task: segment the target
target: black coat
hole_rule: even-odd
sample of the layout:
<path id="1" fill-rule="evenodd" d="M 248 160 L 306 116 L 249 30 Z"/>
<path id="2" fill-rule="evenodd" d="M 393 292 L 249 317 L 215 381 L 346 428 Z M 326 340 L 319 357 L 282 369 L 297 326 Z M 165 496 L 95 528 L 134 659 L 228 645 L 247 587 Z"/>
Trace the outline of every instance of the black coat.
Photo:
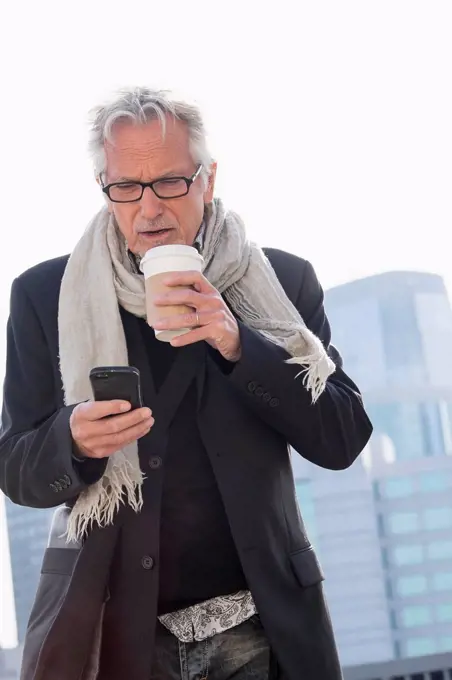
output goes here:
<path id="1" fill-rule="evenodd" d="M 281 282 L 310 329 L 321 339 L 338 367 L 315 406 L 300 379 L 294 379 L 299 367 L 285 364 L 286 352 L 240 323 L 242 358 L 229 372 L 212 358 L 202 343 L 187 350 L 198 364 L 197 378 L 199 391 L 198 426 L 211 462 L 245 574 L 270 642 L 287 680 L 339 680 L 341 676 L 334 639 L 321 584 L 323 574 L 303 526 L 296 499 L 288 445 L 319 467 L 341 470 L 351 465 L 368 441 L 372 430 L 356 386 L 343 372 L 340 357 L 330 345 L 330 328 L 323 309 L 323 293 L 310 263 L 277 250 L 266 251 Z M 84 462 L 83 477 L 73 460 L 69 418 L 74 406 L 65 407 L 58 363 L 58 334 L 57 315 L 60 284 L 67 261 L 66 257 L 40 264 L 14 280 L 8 326 L 7 360 L 0 445 L 0 487 L 15 503 L 40 508 L 73 503 L 79 493 L 99 477 L 98 461 Z M 103 603 L 108 597 L 108 579 L 119 530 L 117 521 L 114 526 L 93 530 L 80 549 L 50 546 L 46 552 L 39 589 L 29 624 L 23 662 L 24 680 L 80 680 L 86 663 Z M 106 669 L 101 668 L 98 680 L 149 680 L 158 591 L 159 514 L 164 465 L 153 469 L 147 463 L 165 447 L 164 415 L 154 408 L 150 371 L 132 328 L 126 331 L 130 363 L 141 369 L 147 405 L 157 411 L 155 429 L 139 443 L 140 459 L 147 472 L 144 510 L 137 516 L 126 508 L 122 511 L 128 528 L 124 597 L 116 612 L 123 622 Z"/>

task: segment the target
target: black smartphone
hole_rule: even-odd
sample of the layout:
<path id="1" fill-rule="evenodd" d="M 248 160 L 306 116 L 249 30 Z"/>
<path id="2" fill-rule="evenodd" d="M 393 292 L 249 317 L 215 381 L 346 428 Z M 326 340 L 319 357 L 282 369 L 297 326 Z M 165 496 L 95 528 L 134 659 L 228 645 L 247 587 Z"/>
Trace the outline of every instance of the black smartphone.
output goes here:
<path id="1" fill-rule="evenodd" d="M 128 401 L 131 405 L 132 410 L 143 406 L 140 377 L 140 373 L 137 368 L 128 366 L 107 366 L 103 367 L 97 367 L 92 369 L 89 376 L 95 401 L 123 400 Z"/>

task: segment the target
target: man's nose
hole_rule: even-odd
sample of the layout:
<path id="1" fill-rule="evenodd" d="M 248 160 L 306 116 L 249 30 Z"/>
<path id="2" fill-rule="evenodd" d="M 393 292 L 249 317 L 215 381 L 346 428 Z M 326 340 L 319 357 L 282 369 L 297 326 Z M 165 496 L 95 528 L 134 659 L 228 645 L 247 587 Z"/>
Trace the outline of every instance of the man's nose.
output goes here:
<path id="1" fill-rule="evenodd" d="M 143 195 L 141 199 L 140 204 L 142 216 L 148 219 L 153 219 L 158 216 L 162 213 L 162 201 L 158 198 L 150 187 L 146 187 L 144 190 Z"/>

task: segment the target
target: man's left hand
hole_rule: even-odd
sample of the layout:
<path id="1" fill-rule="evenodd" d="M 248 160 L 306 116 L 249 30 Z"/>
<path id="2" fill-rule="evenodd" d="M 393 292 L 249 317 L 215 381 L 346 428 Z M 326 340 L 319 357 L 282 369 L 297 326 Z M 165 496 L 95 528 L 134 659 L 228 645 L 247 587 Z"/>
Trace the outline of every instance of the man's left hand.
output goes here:
<path id="1" fill-rule="evenodd" d="M 175 347 L 180 347 L 201 341 L 205 341 L 221 353 L 226 360 L 236 363 L 241 357 L 240 335 L 237 321 L 219 293 L 200 272 L 191 272 L 169 273 L 162 283 L 169 288 L 175 288 L 155 298 L 154 302 L 156 306 L 184 305 L 193 308 L 192 312 L 165 318 L 154 324 L 155 330 L 176 330 L 182 328 L 193 328 L 189 332 L 172 340 L 171 344 Z"/>

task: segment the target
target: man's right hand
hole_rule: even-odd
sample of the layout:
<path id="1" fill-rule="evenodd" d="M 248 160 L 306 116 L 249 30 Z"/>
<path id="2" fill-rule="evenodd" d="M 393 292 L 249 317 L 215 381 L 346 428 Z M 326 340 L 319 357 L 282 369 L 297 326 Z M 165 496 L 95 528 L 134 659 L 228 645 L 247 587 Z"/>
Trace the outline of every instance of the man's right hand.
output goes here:
<path id="1" fill-rule="evenodd" d="M 144 407 L 131 411 L 130 403 L 120 400 L 111 401 L 90 401 L 78 404 L 72 412 L 70 420 L 70 427 L 73 439 L 81 455 L 89 458 L 100 459 L 111 455 L 125 446 L 137 440 L 147 434 L 154 423 L 151 409 Z"/>

